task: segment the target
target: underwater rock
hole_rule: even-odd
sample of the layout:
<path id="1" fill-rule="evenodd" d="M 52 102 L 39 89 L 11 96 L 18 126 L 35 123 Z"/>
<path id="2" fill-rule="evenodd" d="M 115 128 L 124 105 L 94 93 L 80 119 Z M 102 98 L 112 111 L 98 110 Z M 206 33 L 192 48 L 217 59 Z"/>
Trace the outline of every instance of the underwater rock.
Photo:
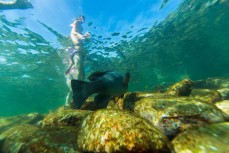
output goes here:
<path id="1" fill-rule="evenodd" d="M 52 128 L 39 128 L 35 126 L 31 125 L 22 125 L 14 127 L 0 135 L 0 142 L 1 146 L 0 147 L 0 151 L 4 153 L 13 152 L 33 153 L 37 152 L 41 153 L 45 152 L 50 153 L 75 152 L 73 153 L 77 152 L 76 142 L 77 132 L 78 132 L 77 128 L 73 127 L 57 128 L 52 127 Z"/>
<path id="2" fill-rule="evenodd" d="M 229 140 L 229 122 L 225 122 L 225 123 L 212 124 L 201 127 L 196 128 L 185 131 L 177 136 L 172 142 L 174 146 L 176 153 L 200 153 L 204 152 L 209 153 L 224 153 L 229 152 L 229 146 L 228 148 Z"/>
<path id="3" fill-rule="evenodd" d="M 33 7 L 29 0 L 19 0 L 3 1 L 1 0 L 0 3 L 0 9 L 24 9 L 31 8 Z"/>
<path id="4" fill-rule="evenodd" d="M 222 100 L 221 94 L 216 90 L 212 89 L 193 89 L 190 96 L 201 101 L 210 103 L 214 103 Z"/>
<path id="5" fill-rule="evenodd" d="M 224 100 L 220 102 L 218 102 L 215 104 L 218 108 L 224 112 L 229 116 L 229 100 Z"/>
<path id="6" fill-rule="evenodd" d="M 227 120 L 228 116 L 214 105 L 198 101 L 194 99 L 188 98 L 177 98 L 160 98 L 159 99 L 149 98 L 141 99 L 135 103 L 134 111 L 138 114 L 143 118 L 147 120 L 159 129 L 166 135 L 170 138 L 172 138 L 180 132 L 190 127 L 203 125 L 203 124 L 223 122 Z"/>
<path id="7" fill-rule="evenodd" d="M 27 124 L 23 124 L 23 125 L 16 126 L 0 134 L 0 152 L 2 153 L 6 153 L 13 152 L 11 153 L 21 152 L 26 148 L 27 144 L 32 138 L 36 131 L 37 131 L 40 129 L 36 126 Z"/>
<path id="8" fill-rule="evenodd" d="M 78 136 L 77 143 L 80 149 L 84 152 L 145 152 L 159 152 L 163 153 L 164 152 L 168 153 L 173 151 L 172 147 L 166 136 L 153 126 L 143 119 L 135 115 L 125 111 L 102 109 L 104 110 L 99 110 L 87 116 L 82 123 Z"/>
<path id="9" fill-rule="evenodd" d="M 167 94 L 174 96 L 189 96 L 191 92 L 192 88 L 192 86 L 193 82 L 189 79 L 185 79 L 181 81 L 177 83 L 176 83 L 170 87 L 169 88 L 167 91 Z"/>
<path id="10" fill-rule="evenodd" d="M 95 104 L 94 101 L 94 97 L 89 97 L 86 101 L 82 106 L 80 109 L 83 110 L 89 110 L 94 111 L 94 110 L 106 108 L 107 107 L 103 105 L 103 103 L 100 105 L 99 106 L 100 102 L 99 104 Z"/>
<path id="11" fill-rule="evenodd" d="M 202 88 L 211 89 L 215 89 L 228 88 L 229 90 L 229 78 L 209 78 L 205 80 L 198 80 L 194 82 L 194 87 L 197 88 Z"/>
<path id="12" fill-rule="evenodd" d="M 76 141 L 78 130 L 78 129 L 74 127 L 70 127 L 58 128 L 51 127 L 49 128 L 43 128 L 36 132 L 36 133 L 33 138 L 28 144 L 27 152 L 33 152 L 41 153 L 45 152 L 50 153 L 66 153 L 64 152 L 71 153 L 77 153 L 78 147 L 77 149 Z"/>
<path id="13" fill-rule="evenodd" d="M 229 100 L 229 88 L 224 88 L 217 90 L 221 95 L 222 97 L 222 99 L 227 100 Z"/>
<path id="14" fill-rule="evenodd" d="M 43 118 L 44 116 L 40 114 L 36 113 L 31 113 L 29 114 L 25 114 L 9 117 L 1 117 L 0 120 L 0 133 L 11 128 L 12 127 L 22 124 L 30 124 L 34 125 L 39 124 L 39 123 Z"/>
<path id="15" fill-rule="evenodd" d="M 91 111 L 83 110 L 69 109 L 64 107 L 60 107 L 57 111 L 52 112 L 45 116 L 42 123 L 43 126 L 53 126 L 57 127 L 66 126 L 76 126 L 78 127 L 83 118 L 87 116 L 87 115 L 91 113 Z"/>
<path id="16" fill-rule="evenodd" d="M 107 108 L 110 109 L 116 109 L 125 110 L 129 110 L 133 111 L 134 110 L 135 102 L 141 99 L 150 98 L 158 99 L 159 98 L 168 98 L 173 96 L 167 94 L 161 93 L 144 92 L 127 92 L 129 93 L 125 93 L 123 97 L 118 99 L 111 99 L 108 104 Z"/>

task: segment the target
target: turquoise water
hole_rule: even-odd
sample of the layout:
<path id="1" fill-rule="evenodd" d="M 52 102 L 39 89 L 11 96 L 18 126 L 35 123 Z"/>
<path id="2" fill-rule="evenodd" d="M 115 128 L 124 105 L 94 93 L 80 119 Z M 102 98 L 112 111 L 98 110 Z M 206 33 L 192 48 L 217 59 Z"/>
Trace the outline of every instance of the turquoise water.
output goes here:
<path id="1" fill-rule="evenodd" d="M 64 74 L 67 67 L 66 61 L 68 57 L 65 49 L 72 44 L 69 37 L 70 29 L 69 25 L 76 16 L 83 13 L 86 17 L 86 23 L 84 23 L 84 31 L 89 31 L 92 37 L 86 46 L 87 56 L 85 63 L 85 69 L 87 77 L 93 71 L 115 70 L 123 73 L 127 71 L 131 73 L 131 78 L 129 91 L 152 91 L 157 85 L 161 84 L 166 86 L 185 78 L 190 78 L 194 80 L 203 79 L 210 77 L 229 77 L 229 2 L 222 0 L 185 0 L 156 1 L 148 0 L 144 1 L 130 0 L 123 2 L 121 0 L 105 2 L 101 0 L 96 2 L 73 0 L 66 1 L 62 0 L 51 0 L 47 2 L 46 0 L 30 0 L 34 8 L 24 9 L 0 10 L 0 116 L 6 116 L 32 112 L 39 112 L 44 113 L 63 105 L 68 91 Z M 123 11 L 115 9 L 118 8 Z"/>

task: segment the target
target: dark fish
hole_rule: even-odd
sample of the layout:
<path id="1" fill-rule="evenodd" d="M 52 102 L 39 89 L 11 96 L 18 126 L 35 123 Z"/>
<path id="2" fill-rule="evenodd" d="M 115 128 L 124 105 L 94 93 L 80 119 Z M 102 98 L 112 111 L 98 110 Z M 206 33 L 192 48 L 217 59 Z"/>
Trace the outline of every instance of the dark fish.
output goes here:
<path id="1" fill-rule="evenodd" d="M 91 74 L 88 79 L 92 82 L 78 81 L 80 80 L 73 80 L 71 81 L 71 85 L 73 93 L 73 103 L 72 107 L 78 109 L 80 109 L 83 104 L 89 96 L 95 93 L 99 93 L 98 94 L 94 99 L 95 104 L 96 103 L 100 103 L 108 102 L 109 99 L 113 96 L 122 96 L 127 91 L 128 87 L 128 83 L 130 79 L 130 73 L 126 73 L 124 77 L 119 73 L 118 72 L 110 71 L 107 71 L 103 72 L 95 72 Z"/>
<path id="2" fill-rule="evenodd" d="M 113 36 L 117 36 L 121 33 L 116 32 L 111 34 Z"/>

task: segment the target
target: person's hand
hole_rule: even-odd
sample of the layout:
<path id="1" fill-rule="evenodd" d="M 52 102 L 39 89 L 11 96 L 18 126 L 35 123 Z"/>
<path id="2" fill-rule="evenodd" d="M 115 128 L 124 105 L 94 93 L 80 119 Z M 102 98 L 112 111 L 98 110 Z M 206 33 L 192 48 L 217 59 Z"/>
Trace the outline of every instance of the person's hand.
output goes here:
<path id="1" fill-rule="evenodd" d="M 86 32 L 84 36 L 87 38 L 90 38 L 91 36 L 89 32 Z"/>
<path id="2" fill-rule="evenodd" d="M 69 25 L 71 26 L 75 26 L 77 22 L 76 20 L 71 24 Z"/>

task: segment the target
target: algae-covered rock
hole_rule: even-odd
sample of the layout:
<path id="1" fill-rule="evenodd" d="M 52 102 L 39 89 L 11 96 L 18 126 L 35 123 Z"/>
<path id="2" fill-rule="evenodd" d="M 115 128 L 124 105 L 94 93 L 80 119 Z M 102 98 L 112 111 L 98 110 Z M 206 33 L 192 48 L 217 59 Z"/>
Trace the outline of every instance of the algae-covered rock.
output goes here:
<path id="1" fill-rule="evenodd" d="M 225 153 L 229 152 L 229 146 L 228 148 L 229 140 L 229 122 L 224 123 L 212 124 L 197 128 L 191 129 L 188 130 L 178 135 L 172 142 L 174 146 L 176 153 Z"/>
<path id="2" fill-rule="evenodd" d="M 194 87 L 197 88 L 201 88 L 214 89 L 229 88 L 229 78 L 209 78 L 205 80 L 198 80 L 194 82 Z"/>
<path id="3" fill-rule="evenodd" d="M 87 116 L 84 120 L 80 128 L 77 142 L 80 149 L 85 152 L 156 152 L 172 152 L 172 148 L 170 143 L 167 139 L 166 136 L 146 121 L 141 118 L 130 113 L 125 111 L 103 109 L 105 110 L 100 110 L 93 113 Z"/>
<path id="4" fill-rule="evenodd" d="M 222 99 L 221 95 L 217 90 L 209 89 L 193 89 L 190 96 L 195 98 L 201 101 L 205 102 L 214 103 L 218 101 L 221 101 Z"/>
<path id="5" fill-rule="evenodd" d="M 222 99 L 227 100 L 229 100 L 229 88 L 224 88 L 216 90 L 221 94 Z"/>
<path id="6" fill-rule="evenodd" d="M 229 100 L 224 100 L 220 102 L 218 102 L 215 104 L 218 108 L 224 112 L 229 116 Z"/>
<path id="7" fill-rule="evenodd" d="M 153 93 L 137 92 L 128 92 L 126 93 L 125 93 L 123 97 L 116 98 L 112 98 L 109 102 L 107 107 L 108 109 L 112 109 L 129 110 L 133 110 L 133 109 L 135 102 L 143 98 L 155 96 Z"/>
<path id="8" fill-rule="evenodd" d="M 32 113 L 28 114 L 24 114 L 10 117 L 1 117 L 0 120 L 0 133 L 6 130 L 12 128 L 10 127 L 16 126 L 22 124 L 37 124 L 42 120 L 44 116 L 40 114 L 36 113 Z"/>
<path id="9" fill-rule="evenodd" d="M 138 100 L 135 104 L 134 111 L 141 116 L 157 127 L 162 131 L 169 137 L 171 138 L 181 131 L 189 127 L 203 125 L 201 124 L 214 123 L 223 122 L 228 119 L 225 113 L 224 113 L 212 104 L 205 103 L 189 98 L 160 98 L 158 99 L 150 98 Z"/>
<path id="10" fill-rule="evenodd" d="M 69 152 L 76 153 L 77 151 L 76 139 L 78 130 L 74 127 L 56 128 L 55 127 L 49 128 L 39 128 L 35 126 L 31 125 L 19 125 L 21 126 L 16 126 L 1 134 L 0 135 L 0 152 L 3 153 L 12 153 L 16 152 L 31 153 L 60 153 Z"/>
<path id="11" fill-rule="evenodd" d="M 108 104 L 107 108 L 110 109 L 116 109 L 125 110 L 129 110 L 133 111 L 134 110 L 135 102 L 136 102 L 141 99 L 154 98 L 154 99 L 163 98 L 168 98 L 173 96 L 167 94 L 161 93 L 144 92 L 127 92 L 129 93 L 125 93 L 123 97 L 118 99 L 111 99 Z"/>
<path id="12" fill-rule="evenodd" d="M 43 128 L 36 132 L 32 140 L 28 143 L 28 147 L 23 152 L 41 153 L 45 152 L 50 153 L 77 153 L 78 147 L 77 149 L 76 141 L 78 129 L 74 127 L 70 127 L 58 128 L 51 127 L 47 128 Z"/>
<path id="13" fill-rule="evenodd" d="M 189 79 L 185 79 L 175 84 L 168 88 L 170 89 L 167 90 L 167 94 L 174 96 L 189 96 L 191 92 L 192 88 L 192 86 L 193 82 Z"/>
<path id="14" fill-rule="evenodd" d="M 91 113 L 91 111 L 83 110 L 69 109 L 62 107 L 55 111 L 50 113 L 44 117 L 42 124 L 44 126 L 57 126 L 55 127 L 64 126 L 79 126 L 80 123 L 84 117 Z"/>
<path id="15" fill-rule="evenodd" d="M 26 148 L 28 143 L 33 137 L 33 135 L 40 129 L 36 126 L 27 124 L 23 124 L 23 125 L 16 126 L 0 134 L 0 152 L 5 153 L 13 153 L 20 152 Z"/>

